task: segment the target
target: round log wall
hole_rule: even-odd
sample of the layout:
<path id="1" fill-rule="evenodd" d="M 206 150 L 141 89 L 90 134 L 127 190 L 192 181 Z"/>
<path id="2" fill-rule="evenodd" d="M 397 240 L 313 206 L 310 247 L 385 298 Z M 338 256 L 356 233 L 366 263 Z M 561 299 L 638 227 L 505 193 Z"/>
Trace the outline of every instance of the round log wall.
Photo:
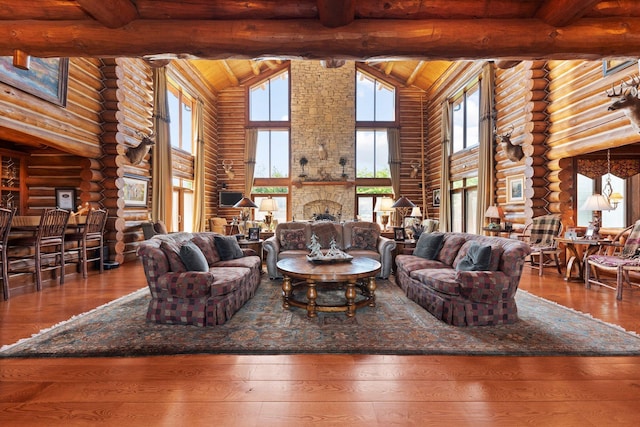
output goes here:
<path id="1" fill-rule="evenodd" d="M 523 61 L 515 67 L 497 71 L 495 92 L 496 128 L 497 135 L 505 135 L 511 133 L 511 143 L 522 146 L 524 157 L 518 161 L 508 160 L 504 144 L 497 141 L 495 158 L 496 178 L 496 201 L 502 208 L 505 213 L 505 220 L 522 225 L 534 217 L 556 211 L 557 207 L 553 205 L 553 198 L 550 194 L 549 185 L 554 179 L 549 173 L 546 163 L 547 115 L 546 111 L 547 101 L 548 72 L 544 61 Z M 524 203 L 508 203 L 506 178 L 523 175 L 525 179 Z"/>

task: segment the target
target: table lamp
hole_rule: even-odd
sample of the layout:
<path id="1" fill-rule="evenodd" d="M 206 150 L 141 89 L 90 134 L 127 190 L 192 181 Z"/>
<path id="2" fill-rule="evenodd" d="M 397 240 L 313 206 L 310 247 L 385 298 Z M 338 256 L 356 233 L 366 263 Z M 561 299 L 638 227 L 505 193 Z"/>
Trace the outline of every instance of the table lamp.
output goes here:
<path id="1" fill-rule="evenodd" d="M 608 201 L 603 195 L 597 193 L 588 197 L 582 207 L 583 210 L 592 211 L 593 213 L 592 221 L 590 223 L 593 230 L 592 238 L 597 239 L 599 238 L 600 220 L 600 212 L 604 210 L 611 210 L 612 208 Z"/>
<path id="2" fill-rule="evenodd" d="M 273 217 L 272 212 L 277 211 L 278 207 L 276 201 L 270 197 L 262 199 L 260 204 L 259 211 L 262 212 L 266 212 L 264 221 L 270 231 L 271 228 L 272 218 Z"/>
<path id="3" fill-rule="evenodd" d="M 249 198 L 244 197 L 232 207 L 241 209 L 240 217 L 243 223 L 243 233 L 247 235 L 247 222 L 250 216 L 250 209 L 259 207 Z"/>
<path id="4" fill-rule="evenodd" d="M 390 214 L 392 210 L 393 200 L 389 197 L 382 197 L 377 199 L 374 209 L 375 212 L 381 212 L 381 223 L 383 226 L 383 231 L 386 231 L 389 220 Z"/>
<path id="5" fill-rule="evenodd" d="M 401 219 L 400 223 L 397 225 L 404 226 L 405 217 L 409 216 L 411 210 L 417 206 L 407 198 L 405 196 L 401 196 L 392 206 L 396 211 L 398 215 Z"/>
<path id="6" fill-rule="evenodd" d="M 504 215 L 502 210 L 497 204 L 495 205 L 489 206 L 484 215 L 487 219 L 488 217 L 490 222 L 489 221 L 488 227 L 489 229 L 496 230 L 500 229 L 500 223 L 501 219 Z M 493 220 L 496 219 L 496 221 Z"/>

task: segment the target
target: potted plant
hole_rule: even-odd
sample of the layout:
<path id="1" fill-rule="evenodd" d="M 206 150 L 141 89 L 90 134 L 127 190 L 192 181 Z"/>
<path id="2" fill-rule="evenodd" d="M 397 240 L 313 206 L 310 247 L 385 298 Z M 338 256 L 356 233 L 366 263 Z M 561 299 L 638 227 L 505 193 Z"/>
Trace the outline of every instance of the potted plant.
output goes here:
<path id="1" fill-rule="evenodd" d="M 343 180 L 346 180 L 348 176 L 345 172 L 345 166 L 347 162 L 347 159 L 344 157 L 340 157 L 339 162 L 339 163 L 342 167 L 342 172 L 341 176 Z"/>

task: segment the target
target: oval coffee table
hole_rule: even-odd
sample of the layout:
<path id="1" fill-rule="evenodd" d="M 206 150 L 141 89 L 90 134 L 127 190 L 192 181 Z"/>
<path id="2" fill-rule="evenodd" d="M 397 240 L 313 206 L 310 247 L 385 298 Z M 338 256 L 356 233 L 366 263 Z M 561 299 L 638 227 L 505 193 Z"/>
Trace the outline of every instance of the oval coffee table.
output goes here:
<path id="1" fill-rule="evenodd" d="M 315 263 L 308 261 L 305 256 L 278 260 L 277 267 L 284 277 L 282 288 L 283 292 L 283 307 L 288 310 L 291 306 L 306 308 L 308 317 L 316 317 L 318 312 L 346 312 L 346 316 L 353 317 L 357 309 L 366 305 L 375 307 L 375 293 L 376 287 L 375 276 L 381 268 L 381 264 L 377 261 L 369 258 L 355 257 L 351 262 L 329 263 Z M 327 304 L 323 305 L 315 303 L 320 289 L 335 289 L 336 285 L 346 284 L 344 304 L 331 305 Z M 307 287 L 306 296 L 306 301 L 296 299 L 294 295 L 294 289 L 298 287 Z M 356 300 L 356 288 L 360 289 L 364 298 Z M 323 285 L 318 289 L 318 283 Z"/>

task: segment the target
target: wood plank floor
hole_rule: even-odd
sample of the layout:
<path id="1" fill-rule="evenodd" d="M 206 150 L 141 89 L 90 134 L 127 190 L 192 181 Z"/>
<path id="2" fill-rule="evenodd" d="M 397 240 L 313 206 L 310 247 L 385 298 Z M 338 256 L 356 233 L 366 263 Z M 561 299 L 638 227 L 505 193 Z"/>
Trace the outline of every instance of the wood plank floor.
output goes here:
<path id="1" fill-rule="evenodd" d="M 637 425 L 640 421 L 640 357 L 498 357 L 323 355 L 234 356 L 189 355 L 164 357 L 59 359 L 0 359 L 0 426 L 327 426 L 413 426 L 436 425 L 481 426 L 614 426 Z M 40 293 L 31 291 L 16 292 L 8 302 L 0 301 L 0 344 L 10 343 L 147 285 L 139 263 L 129 263 L 101 275 L 92 272 L 87 280 L 68 276 L 64 286 L 47 286 Z M 520 288 L 633 331 L 640 331 L 640 292 L 625 294 L 623 301 L 615 301 L 614 291 L 598 288 L 586 290 L 581 283 L 565 281 L 549 268 L 541 279 L 526 266 Z"/>

